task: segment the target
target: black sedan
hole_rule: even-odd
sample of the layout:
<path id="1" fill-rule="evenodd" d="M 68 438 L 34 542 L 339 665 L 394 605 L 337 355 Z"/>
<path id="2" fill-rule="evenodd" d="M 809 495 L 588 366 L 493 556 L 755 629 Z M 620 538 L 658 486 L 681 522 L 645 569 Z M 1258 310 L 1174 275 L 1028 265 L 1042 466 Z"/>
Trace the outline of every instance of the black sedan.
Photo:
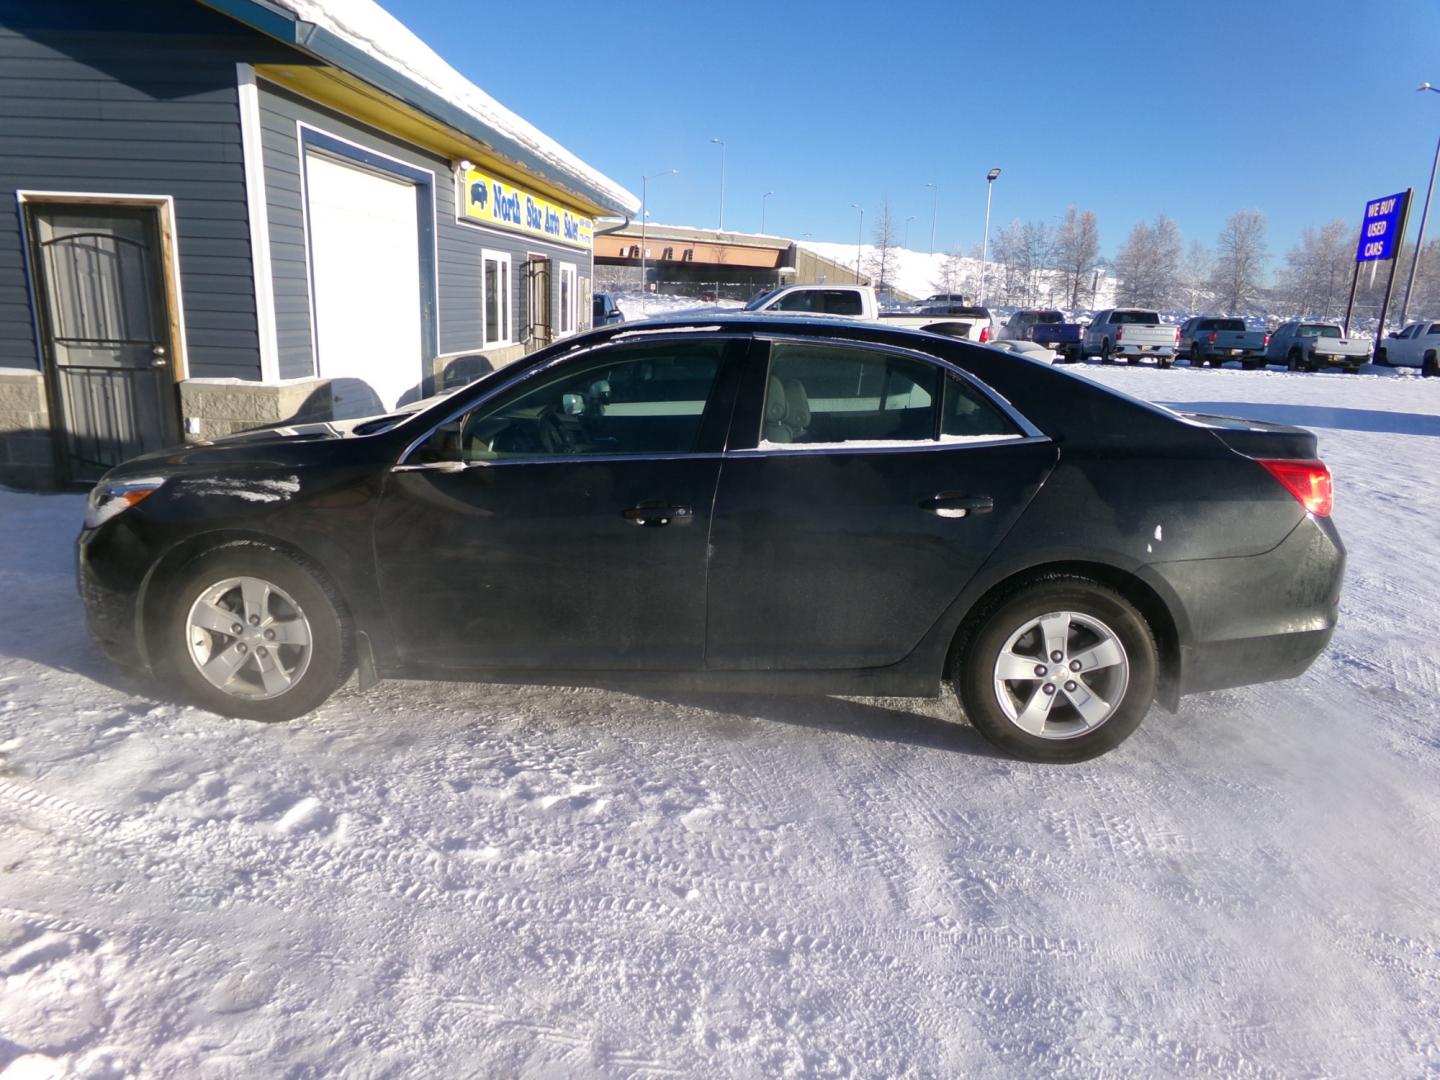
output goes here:
<path id="1" fill-rule="evenodd" d="M 317 707 L 358 667 L 361 687 L 389 676 L 927 697 L 953 686 L 971 723 L 1003 750 L 1039 761 L 1079 761 L 1115 747 L 1137 727 L 1155 699 L 1174 709 L 1181 694 L 1300 675 L 1328 641 L 1335 626 L 1345 555 L 1330 515 L 1330 476 L 1304 429 L 1167 411 L 1017 355 L 932 335 L 840 320 L 719 316 L 608 327 L 560 343 L 413 411 L 374 419 L 273 428 L 142 457 L 114 470 L 94 490 L 79 545 L 79 576 L 92 634 L 115 659 L 154 672 L 212 711 L 261 720 L 291 719 Z"/>

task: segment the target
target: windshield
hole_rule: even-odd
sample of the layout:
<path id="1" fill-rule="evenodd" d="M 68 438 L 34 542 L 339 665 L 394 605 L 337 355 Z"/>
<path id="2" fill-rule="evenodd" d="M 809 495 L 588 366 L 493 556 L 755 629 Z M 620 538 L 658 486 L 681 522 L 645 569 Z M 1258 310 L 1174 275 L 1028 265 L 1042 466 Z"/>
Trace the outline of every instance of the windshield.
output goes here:
<path id="1" fill-rule="evenodd" d="M 746 304 L 743 310 L 750 311 L 755 311 L 761 308 L 781 290 L 779 289 L 772 289 L 767 291 L 762 292 Z"/>
<path id="2" fill-rule="evenodd" d="M 1149 311 L 1115 311 L 1110 320 L 1112 324 L 1158 324 L 1160 321 L 1158 313 Z"/>

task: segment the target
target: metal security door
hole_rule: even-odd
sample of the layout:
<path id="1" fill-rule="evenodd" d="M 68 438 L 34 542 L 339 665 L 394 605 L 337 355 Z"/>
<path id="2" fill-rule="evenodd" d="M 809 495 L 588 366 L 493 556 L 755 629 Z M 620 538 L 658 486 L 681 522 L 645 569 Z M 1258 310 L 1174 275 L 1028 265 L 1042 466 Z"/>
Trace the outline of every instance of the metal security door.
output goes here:
<path id="1" fill-rule="evenodd" d="M 36 206 L 29 211 L 47 373 L 53 412 L 63 430 L 62 466 L 69 481 L 93 482 L 112 466 L 144 452 L 180 441 L 177 404 L 169 355 L 170 336 L 156 211 L 146 208 L 79 206 Z"/>
<path id="2" fill-rule="evenodd" d="M 529 335 L 532 346 L 542 347 L 551 343 L 554 338 L 552 322 L 551 284 L 551 261 L 547 257 L 531 255 L 527 263 L 527 310 L 529 314 Z"/>

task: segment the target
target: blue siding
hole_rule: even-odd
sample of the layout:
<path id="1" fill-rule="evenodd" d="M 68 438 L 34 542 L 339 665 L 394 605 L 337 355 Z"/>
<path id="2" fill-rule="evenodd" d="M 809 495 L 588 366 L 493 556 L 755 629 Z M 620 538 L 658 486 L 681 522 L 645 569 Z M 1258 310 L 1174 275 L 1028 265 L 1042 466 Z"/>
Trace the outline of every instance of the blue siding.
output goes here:
<path id="1" fill-rule="evenodd" d="M 191 376 L 258 378 L 260 373 L 235 70 L 236 61 L 259 62 L 293 59 L 296 54 L 199 5 L 181 0 L 135 0 L 113 5 L 60 0 L 39 3 L 0 2 L 0 189 L 12 202 L 0 217 L 0 366 L 35 368 L 40 363 L 25 277 L 16 189 L 174 196 L 180 275 Z"/>

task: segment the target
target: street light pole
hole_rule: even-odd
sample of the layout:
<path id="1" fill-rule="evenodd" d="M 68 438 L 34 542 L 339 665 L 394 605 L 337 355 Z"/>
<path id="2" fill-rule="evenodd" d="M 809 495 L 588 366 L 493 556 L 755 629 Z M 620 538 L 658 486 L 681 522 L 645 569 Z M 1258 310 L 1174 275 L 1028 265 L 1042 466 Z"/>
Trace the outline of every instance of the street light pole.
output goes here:
<path id="1" fill-rule="evenodd" d="M 935 248 L 936 224 L 938 211 L 938 183 L 927 182 L 926 187 L 933 189 L 932 204 L 932 221 L 930 235 L 929 254 L 932 256 Z"/>
<path id="2" fill-rule="evenodd" d="M 710 143 L 719 145 L 721 149 L 720 203 L 719 216 L 719 230 L 724 232 L 725 192 L 725 179 L 726 145 L 724 141 L 718 138 L 711 138 Z"/>
<path id="3" fill-rule="evenodd" d="M 1407 279 L 1407 284 L 1400 312 L 1399 322 L 1402 329 L 1405 325 L 1412 291 L 1421 254 L 1428 213 L 1435 184 L 1437 168 L 1440 168 L 1440 139 L 1437 139 L 1436 152 L 1418 231 L 1414 255 Z M 1417 87 L 1417 92 L 1431 91 L 1440 93 L 1440 89 L 1426 82 Z"/>
<path id="4" fill-rule="evenodd" d="M 863 240 L 863 220 L 864 212 L 862 207 L 858 204 L 850 204 L 852 209 L 856 209 L 859 213 L 857 232 L 856 284 L 861 284 L 861 255 Z"/>
<path id="5" fill-rule="evenodd" d="M 988 261 L 988 237 L 991 209 L 991 201 L 994 180 L 1002 173 L 1000 168 L 992 168 L 987 174 L 987 195 L 985 221 L 982 245 L 982 262 L 978 303 L 984 305 L 986 286 L 986 273 Z"/>
<path id="6" fill-rule="evenodd" d="M 670 169 L 660 173 L 648 175 L 642 175 L 642 222 L 641 267 L 641 287 L 642 291 L 641 306 L 642 314 L 646 308 L 648 300 L 648 284 L 646 280 L 648 207 L 648 180 L 676 174 L 678 169 Z"/>
<path id="7" fill-rule="evenodd" d="M 767 191 L 762 197 L 762 210 L 761 235 L 765 234 L 766 228 L 766 200 L 775 193 L 772 191 Z"/>
<path id="8" fill-rule="evenodd" d="M 902 248 L 908 249 L 908 231 L 910 222 L 914 220 L 916 216 L 912 215 L 905 218 L 904 237 L 902 244 Z"/>

